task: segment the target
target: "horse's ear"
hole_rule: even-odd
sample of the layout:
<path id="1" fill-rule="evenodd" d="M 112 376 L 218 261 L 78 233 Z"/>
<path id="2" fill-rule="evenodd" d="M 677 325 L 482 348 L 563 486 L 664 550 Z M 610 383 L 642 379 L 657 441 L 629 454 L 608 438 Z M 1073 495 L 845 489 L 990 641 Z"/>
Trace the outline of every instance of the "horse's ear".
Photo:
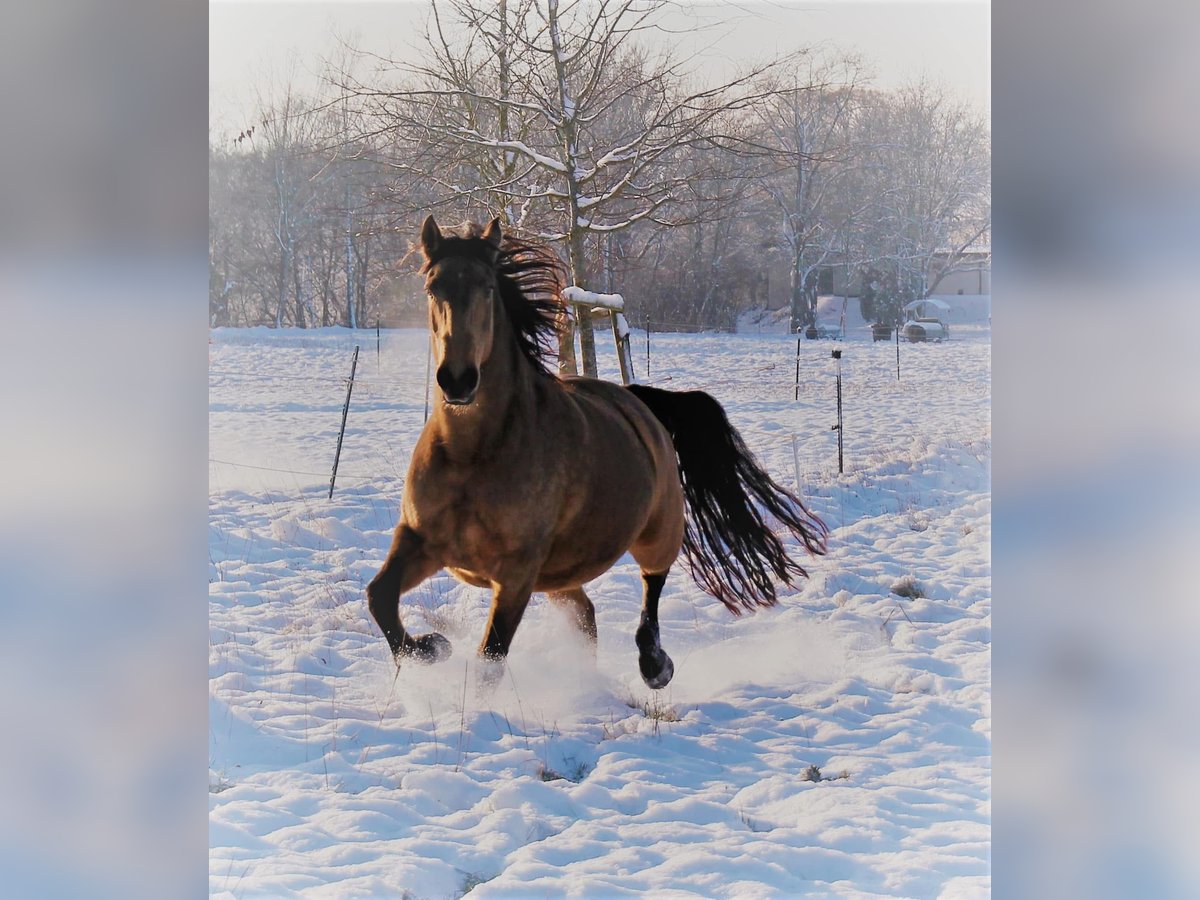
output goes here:
<path id="1" fill-rule="evenodd" d="M 431 213 L 423 223 L 420 239 L 422 249 L 427 259 L 432 259 L 439 247 L 442 240 L 442 234 L 434 217 Z"/>
<path id="2" fill-rule="evenodd" d="M 499 217 L 495 217 L 487 226 L 482 234 L 482 238 L 493 246 L 494 248 L 499 249 L 502 241 L 502 231 Z"/>

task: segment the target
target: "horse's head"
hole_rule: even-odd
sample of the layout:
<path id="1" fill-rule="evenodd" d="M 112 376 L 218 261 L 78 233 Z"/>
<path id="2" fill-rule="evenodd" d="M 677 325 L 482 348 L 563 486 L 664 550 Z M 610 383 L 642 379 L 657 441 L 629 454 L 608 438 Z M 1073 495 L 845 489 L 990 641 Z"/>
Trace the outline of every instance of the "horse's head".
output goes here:
<path id="1" fill-rule="evenodd" d="M 502 238 L 499 220 L 494 218 L 481 232 L 476 228 L 463 236 L 454 233 L 444 234 L 431 214 L 424 222 L 420 240 L 425 259 L 426 291 L 429 299 L 430 325 L 437 365 L 436 379 L 447 405 L 468 405 L 474 400 L 480 381 L 480 369 L 491 353 L 497 302 L 496 264 Z"/>

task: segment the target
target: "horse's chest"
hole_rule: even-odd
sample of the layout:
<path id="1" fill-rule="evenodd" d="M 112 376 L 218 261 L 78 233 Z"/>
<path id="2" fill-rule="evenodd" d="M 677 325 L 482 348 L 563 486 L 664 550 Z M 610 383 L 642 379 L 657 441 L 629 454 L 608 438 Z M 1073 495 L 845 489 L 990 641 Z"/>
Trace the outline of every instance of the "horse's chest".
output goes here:
<path id="1" fill-rule="evenodd" d="M 462 567 L 478 571 L 489 571 L 499 561 L 525 553 L 528 546 L 540 540 L 538 523 L 543 519 L 536 514 L 536 504 L 531 504 L 530 489 L 522 490 L 509 479 L 446 477 L 421 487 L 415 493 L 414 511 L 419 522 L 419 529 L 429 543 L 437 547 L 445 565 Z"/>

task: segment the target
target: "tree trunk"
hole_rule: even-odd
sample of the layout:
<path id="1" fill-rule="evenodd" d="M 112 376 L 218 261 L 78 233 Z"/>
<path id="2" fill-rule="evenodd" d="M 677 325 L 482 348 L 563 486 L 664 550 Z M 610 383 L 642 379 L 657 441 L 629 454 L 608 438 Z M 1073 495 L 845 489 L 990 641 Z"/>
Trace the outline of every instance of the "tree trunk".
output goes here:
<path id="1" fill-rule="evenodd" d="M 295 310 L 294 319 L 296 326 L 300 328 L 307 328 L 307 323 L 304 311 L 303 296 L 303 292 L 300 274 L 300 267 L 294 262 L 295 258 L 295 252 L 293 247 L 291 255 L 293 259 L 292 271 L 293 291 L 294 295 L 293 300 Z"/>
<path id="2" fill-rule="evenodd" d="M 594 332 L 589 309 L 580 306 L 576 321 L 580 339 L 580 352 L 583 364 L 583 375 L 596 378 L 598 371 L 596 358 Z M 569 256 L 573 283 L 588 290 L 588 280 L 583 231 L 575 226 L 572 230 L 569 242 Z"/>
<path id="3" fill-rule="evenodd" d="M 793 256 L 790 269 L 790 329 L 793 334 L 810 323 L 805 313 L 806 307 L 804 293 L 804 276 L 802 264 L 802 251 L 798 239 L 793 246 Z"/>
<path id="4" fill-rule="evenodd" d="M 569 304 L 564 314 L 565 318 L 560 328 L 559 337 L 558 367 L 561 375 L 578 375 L 578 366 L 574 347 L 575 319 L 572 307 Z"/>
<path id="5" fill-rule="evenodd" d="M 589 289 L 585 250 L 585 228 L 581 221 L 579 202 L 580 192 L 576 177 L 578 168 L 577 128 L 575 102 L 570 95 L 567 79 L 566 56 L 559 27 L 558 0 L 548 0 L 546 12 L 548 28 L 553 50 L 562 119 L 557 128 L 562 144 L 566 166 L 569 223 L 567 228 L 569 261 L 573 283 L 581 288 Z M 585 310 L 576 317 L 585 376 L 597 377 L 597 369 L 593 331 L 590 314 Z M 573 343 L 568 362 L 574 363 Z M 564 370 L 564 359 L 560 354 L 560 370 Z"/>
<path id="6" fill-rule="evenodd" d="M 359 315 L 366 313 L 366 290 L 370 248 L 370 238 L 369 233 L 363 235 L 362 239 L 356 249 L 361 245 L 361 252 L 357 254 L 356 302 L 355 309 Z"/>
<path id="7" fill-rule="evenodd" d="M 345 211 L 344 231 L 345 237 L 345 254 L 346 320 L 349 327 L 353 329 L 357 327 L 356 322 L 354 268 L 354 254 L 352 221 L 350 209 L 350 188 L 348 182 L 344 188 L 343 199 Z"/>
<path id="8" fill-rule="evenodd" d="M 280 249 L 279 264 L 277 276 L 276 328 L 283 328 L 287 288 L 287 276 L 288 256 L 286 247 L 281 245 Z"/>

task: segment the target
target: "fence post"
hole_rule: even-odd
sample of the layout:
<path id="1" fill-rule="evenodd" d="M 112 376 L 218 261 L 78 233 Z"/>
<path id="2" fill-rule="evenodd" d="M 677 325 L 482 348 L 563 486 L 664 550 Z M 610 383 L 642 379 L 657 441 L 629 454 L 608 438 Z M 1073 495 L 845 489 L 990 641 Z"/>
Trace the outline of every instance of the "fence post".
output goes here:
<path id="1" fill-rule="evenodd" d="M 796 358 L 795 373 L 795 389 L 794 400 L 798 401 L 800 377 L 801 340 L 800 336 L 797 336 Z"/>
<path id="2" fill-rule="evenodd" d="M 381 356 L 380 326 L 380 321 L 377 317 L 376 329 L 377 343 L 377 374 L 380 368 Z"/>
<path id="3" fill-rule="evenodd" d="M 353 356 L 351 371 L 345 403 L 343 408 L 341 424 L 337 442 L 328 498 L 331 499 L 333 494 L 343 441 L 344 434 L 353 387 L 358 357 L 360 348 L 356 344 Z"/>
<path id="4" fill-rule="evenodd" d="M 900 329 L 901 327 L 899 321 L 897 320 L 895 329 L 896 333 L 896 362 L 897 380 L 900 381 Z"/>
<path id="5" fill-rule="evenodd" d="M 609 315 L 617 353 L 622 384 L 627 385 L 633 382 L 633 370 L 630 349 L 630 340 L 628 324 L 622 313 L 611 309 Z M 621 335 L 623 329 L 625 334 Z"/>
<path id="6" fill-rule="evenodd" d="M 647 341 L 646 356 L 646 375 L 648 380 L 650 376 L 651 351 L 650 348 L 650 337 L 651 323 L 649 314 L 646 315 L 646 337 Z"/>
<path id="7" fill-rule="evenodd" d="M 842 350 L 832 350 L 832 356 L 837 362 L 836 385 L 837 395 L 837 424 L 833 426 L 833 430 L 837 431 L 838 447 L 838 458 L 839 474 L 844 474 L 843 451 L 843 418 L 842 395 L 842 377 L 841 366 Z"/>

